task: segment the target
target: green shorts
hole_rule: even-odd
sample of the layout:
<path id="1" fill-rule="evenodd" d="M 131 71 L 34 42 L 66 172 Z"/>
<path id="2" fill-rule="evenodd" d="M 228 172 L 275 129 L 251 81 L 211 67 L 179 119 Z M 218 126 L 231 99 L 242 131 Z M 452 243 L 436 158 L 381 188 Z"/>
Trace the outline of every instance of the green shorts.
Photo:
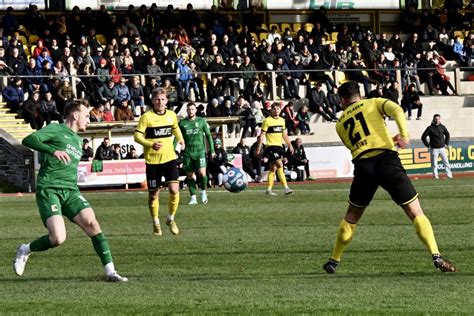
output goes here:
<path id="1" fill-rule="evenodd" d="M 203 154 L 196 158 L 195 158 L 188 155 L 184 154 L 183 159 L 183 168 L 186 173 L 193 172 L 195 172 L 202 168 L 206 168 L 207 164 L 205 153 L 201 153 Z"/>
<path id="2" fill-rule="evenodd" d="M 89 203 L 81 194 L 79 190 L 69 189 L 43 188 L 37 188 L 36 199 L 40 215 L 44 225 L 45 225 L 48 218 L 54 215 L 61 215 L 67 217 L 72 223 L 74 217 L 80 213 L 83 210 L 91 207 Z"/>

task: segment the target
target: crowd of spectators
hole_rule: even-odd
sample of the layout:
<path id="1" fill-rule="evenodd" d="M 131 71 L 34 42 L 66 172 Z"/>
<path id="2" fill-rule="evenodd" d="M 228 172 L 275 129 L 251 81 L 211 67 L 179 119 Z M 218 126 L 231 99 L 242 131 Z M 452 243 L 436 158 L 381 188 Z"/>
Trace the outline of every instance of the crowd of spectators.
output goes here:
<path id="1" fill-rule="evenodd" d="M 163 12 L 153 3 L 148 9 L 144 4 L 137 9 L 131 4 L 125 12 L 110 14 L 103 4 L 98 11 L 76 7 L 70 12 L 57 15 L 44 15 L 32 4 L 22 22 L 26 27 L 30 39 L 36 40 L 25 50 L 21 42 L 20 20 L 9 7 L 2 21 L 3 31 L 0 43 L 0 72 L 13 78 L 3 92 L 3 97 L 12 111 L 18 111 L 32 127 L 38 129 L 54 120 L 61 120 L 64 107 L 76 97 L 86 97 L 94 106 L 91 116 L 92 121 L 132 120 L 145 111 L 150 103 L 151 90 L 162 85 L 169 93 L 169 107 L 179 112 L 182 102 L 192 99 L 207 103 L 207 110 L 201 109 L 201 115 L 214 116 L 240 116 L 239 122 L 230 124 L 227 134 L 242 137 L 255 136 L 264 117 L 269 82 L 267 71 L 278 70 L 276 83 L 281 89 L 281 98 L 295 101 L 301 98 L 309 98 L 309 108 L 294 111 L 289 104 L 283 113 L 290 133 L 310 134 L 308 113 L 318 113 L 327 121 L 335 121 L 340 110 L 337 98 L 337 83 L 331 74 L 332 70 L 346 71 L 346 78 L 357 81 L 364 86 L 365 96 L 369 95 L 371 84 L 379 85 L 388 90 L 395 80 L 395 70 L 402 70 L 401 89 L 406 92 L 413 82 L 418 94 L 422 94 L 421 84 L 426 83 L 428 94 L 456 92 L 444 70 L 447 60 L 455 60 L 462 66 L 472 66 L 474 33 L 461 36 L 455 31 L 472 29 L 472 13 L 460 13 L 462 8 L 447 1 L 444 10 L 415 10 L 410 1 L 401 15 L 400 31 L 410 36 L 404 42 L 398 29 L 390 37 L 385 31 L 378 35 L 358 24 L 330 24 L 323 7 L 313 13 L 299 30 L 281 30 L 275 25 L 269 30 L 262 26 L 263 15 L 252 8 L 237 21 L 236 16 L 222 12 L 215 6 L 200 16 L 189 2 L 186 10 L 176 11 L 171 4 Z M 300 95 L 300 84 L 306 87 L 307 95 Z M 337 31 L 336 41 L 328 34 Z M 327 95 L 322 89 L 326 85 Z"/>

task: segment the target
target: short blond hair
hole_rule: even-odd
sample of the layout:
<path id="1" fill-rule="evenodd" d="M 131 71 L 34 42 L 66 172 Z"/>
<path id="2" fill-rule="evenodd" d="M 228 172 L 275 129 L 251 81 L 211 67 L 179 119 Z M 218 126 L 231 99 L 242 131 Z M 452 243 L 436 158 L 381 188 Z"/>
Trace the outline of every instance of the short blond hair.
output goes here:
<path id="1" fill-rule="evenodd" d="M 152 99 L 153 99 L 159 95 L 163 95 L 167 96 L 167 93 L 165 89 L 161 87 L 157 88 L 152 91 Z"/>

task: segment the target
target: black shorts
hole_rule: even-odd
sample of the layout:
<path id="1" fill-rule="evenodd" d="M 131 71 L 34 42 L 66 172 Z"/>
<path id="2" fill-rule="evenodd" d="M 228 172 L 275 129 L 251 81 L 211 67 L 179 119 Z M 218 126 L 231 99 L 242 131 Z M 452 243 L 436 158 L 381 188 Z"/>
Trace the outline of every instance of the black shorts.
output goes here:
<path id="1" fill-rule="evenodd" d="M 415 200 L 418 195 L 409 178 L 406 173 L 396 152 L 386 152 L 371 158 L 361 159 L 354 162 L 354 177 L 351 188 L 349 199 L 349 203 L 356 207 L 365 207 L 369 205 L 378 187 L 381 186 L 387 191 L 395 202 L 400 205 L 405 205 Z"/>
<path id="2" fill-rule="evenodd" d="M 265 148 L 265 154 L 268 158 L 270 162 L 271 163 L 275 162 L 278 160 L 282 159 L 284 152 L 283 147 L 281 146 L 269 146 Z"/>
<path id="3" fill-rule="evenodd" d="M 146 164 L 146 174 L 148 189 L 150 191 L 155 191 L 159 189 L 164 183 L 178 182 L 179 172 L 178 173 L 177 163 L 175 159 L 170 161 L 163 164 Z M 162 181 L 163 176 L 165 178 L 165 182 Z"/>

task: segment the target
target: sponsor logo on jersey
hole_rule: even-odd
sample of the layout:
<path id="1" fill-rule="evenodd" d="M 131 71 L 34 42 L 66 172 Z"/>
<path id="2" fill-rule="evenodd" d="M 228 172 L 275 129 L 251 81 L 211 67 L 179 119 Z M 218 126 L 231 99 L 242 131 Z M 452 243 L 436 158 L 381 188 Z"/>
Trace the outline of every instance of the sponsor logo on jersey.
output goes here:
<path id="1" fill-rule="evenodd" d="M 145 137 L 148 138 L 154 139 L 155 138 L 159 138 L 170 137 L 172 134 L 172 126 L 164 126 L 160 127 L 150 127 L 146 129 L 145 133 Z"/>
<path id="2" fill-rule="evenodd" d="M 267 133 L 282 133 L 284 128 L 282 127 L 284 126 L 271 126 L 269 127 L 268 128 Z"/>

